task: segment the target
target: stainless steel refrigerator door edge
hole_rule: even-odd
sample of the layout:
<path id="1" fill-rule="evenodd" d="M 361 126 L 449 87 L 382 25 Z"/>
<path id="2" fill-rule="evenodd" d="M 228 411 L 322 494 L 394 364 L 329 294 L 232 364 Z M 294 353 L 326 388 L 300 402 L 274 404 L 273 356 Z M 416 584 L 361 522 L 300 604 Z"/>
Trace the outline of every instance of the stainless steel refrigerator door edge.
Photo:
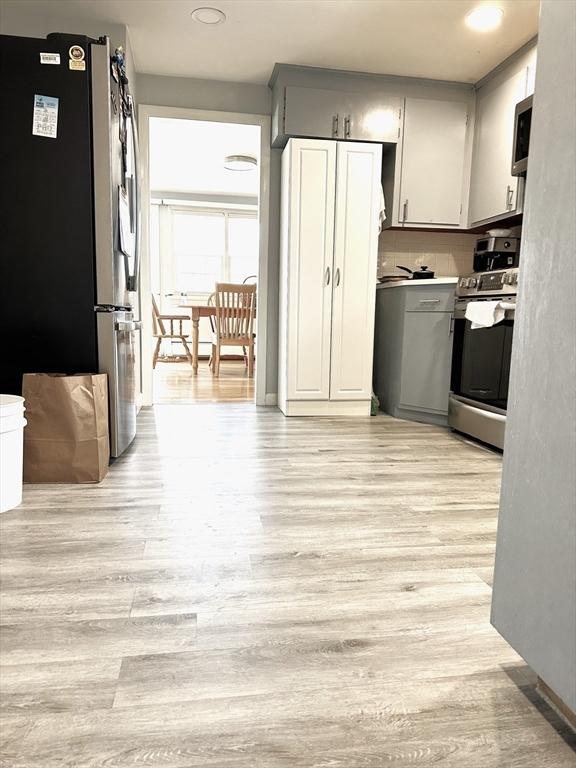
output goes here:
<path id="1" fill-rule="evenodd" d="M 114 288 L 113 234 L 114 230 L 113 221 L 114 209 L 112 195 L 111 117 L 111 101 L 109 77 L 110 60 L 109 44 L 92 44 L 91 51 L 93 161 L 95 237 L 96 304 L 107 305 L 115 305 Z"/>
<path id="2" fill-rule="evenodd" d="M 133 440 L 136 432 L 135 346 L 135 334 L 140 324 L 133 321 L 132 312 L 96 312 L 99 355 L 99 372 L 108 374 L 110 446 L 112 458 L 120 456 Z"/>

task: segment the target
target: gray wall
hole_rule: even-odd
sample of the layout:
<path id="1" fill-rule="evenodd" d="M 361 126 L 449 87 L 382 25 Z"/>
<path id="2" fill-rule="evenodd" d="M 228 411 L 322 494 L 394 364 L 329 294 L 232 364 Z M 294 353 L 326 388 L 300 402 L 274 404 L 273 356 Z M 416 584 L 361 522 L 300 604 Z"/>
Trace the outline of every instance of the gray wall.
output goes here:
<path id="1" fill-rule="evenodd" d="M 271 107 L 271 93 L 268 86 L 196 79 L 137 74 L 137 92 L 139 104 L 255 114 L 269 115 Z M 280 150 L 271 150 L 268 261 L 268 329 L 266 367 L 266 393 L 272 395 L 277 394 L 278 364 L 278 305 L 279 249 L 280 185 Z"/>
<path id="2" fill-rule="evenodd" d="M 492 611 L 493 624 L 535 671 L 572 709 L 576 711 L 576 238 L 576 145 L 576 63 L 575 59 L 576 3 L 542 0 L 539 48 L 522 245 L 518 311 L 516 316 L 508 417 Z"/>
<path id="3" fill-rule="evenodd" d="M 269 115 L 271 102 L 271 93 L 267 86 L 190 78 L 173 77 L 145 74 L 138 74 L 137 81 L 139 96 L 139 103 L 157 106 L 164 106 Z"/>

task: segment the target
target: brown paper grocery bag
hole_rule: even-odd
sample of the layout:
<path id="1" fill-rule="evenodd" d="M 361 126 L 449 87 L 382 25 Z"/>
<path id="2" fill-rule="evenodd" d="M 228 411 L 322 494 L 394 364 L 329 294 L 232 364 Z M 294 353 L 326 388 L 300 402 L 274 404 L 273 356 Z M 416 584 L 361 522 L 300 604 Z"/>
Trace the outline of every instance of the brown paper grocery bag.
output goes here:
<path id="1" fill-rule="evenodd" d="M 107 374 L 80 374 L 74 375 L 44 374 L 24 374 L 22 394 L 25 400 L 27 424 L 24 437 L 24 481 L 30 483 L 87 483 L 100 481 L 107 475 L 109 459 L 108 408 Z"/>

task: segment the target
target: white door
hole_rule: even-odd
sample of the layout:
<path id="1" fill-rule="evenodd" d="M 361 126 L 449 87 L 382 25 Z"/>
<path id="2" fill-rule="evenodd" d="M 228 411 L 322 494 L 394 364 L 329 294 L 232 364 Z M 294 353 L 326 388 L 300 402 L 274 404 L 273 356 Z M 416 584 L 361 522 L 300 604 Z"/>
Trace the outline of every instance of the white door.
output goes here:
<path id="1" fill-rule="evenodd" d="M 461 219 L 464 160 L 468 110 L 467 104 L 462 102 L 407 98 L 405 108 L 400 197 L 400 217 L 404 224 L 430 224 L 459 226 Z"/>
<path id="2" fill-rule="evenodd" d="M 288 233 L 289 240 L 287 312 L 288 317 L 287 352 L 287 399 L 311 400 L 328 399 L 330 391 L 330 338 L 333 266 L 335 187 L 336 181 L 336 143 L 329 141 L 291 139 L 289 220 Z"/>
<path id="3" fill-rule="evenodd" d="M 331 358 L 330 399 L 349 400 L 370 399 L 372 384 L 373 342 L 378 236 L 378 217 L 380 202 L 381 164 L 381 146 L 376 144 L 344 143 L 338 142 L 337 147 L 336 198 Z"/>
<path id="4" fill-rule="evenodd" d="M 484 86 L 478 93 L 475 134 L 475 143 L 471 179 L 470 207 L 469 218 L 471 226 L 488 219 L 512 215 L 518 207 L 518 178 L 511 175 L 511 166 L 515 109 L 517 103 L 525 97 L 527 72 L 525 67 L 494 87 Z"/>

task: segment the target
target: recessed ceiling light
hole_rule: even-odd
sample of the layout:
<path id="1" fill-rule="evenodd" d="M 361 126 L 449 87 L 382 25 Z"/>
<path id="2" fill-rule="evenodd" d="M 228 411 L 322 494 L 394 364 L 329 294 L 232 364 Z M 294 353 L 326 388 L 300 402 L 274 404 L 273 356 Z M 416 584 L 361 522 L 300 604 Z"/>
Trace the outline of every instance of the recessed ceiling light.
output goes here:
<path id="1" fill-rule="evenodd" d="M 483 5 L 476 8 L 469 13 L 465 19 L 467 26 L 476 31 L 490 31 L 497 28 L 501 24 L 503 16 L 503 11 L 500 7 L 489 5 Z"/>
<path id="2" fill-rule="evenodd" d="M 219 9 L 212 7 L 200 7 L 191 12 L 191 15 L 194 20 L 200 23 L 210 25 L 215 25 L 223 23 L 226 21 L 226 15 Z"/>
<path id="3" fill-rule="evenodd" d="M 256 157 L 248 155 L 230 155 L 225 157 L 224 162 L 224 166 L 227 170 L 236 171 L 247 171 L 254 170 L 257 165 L 257 161 Z"/>

